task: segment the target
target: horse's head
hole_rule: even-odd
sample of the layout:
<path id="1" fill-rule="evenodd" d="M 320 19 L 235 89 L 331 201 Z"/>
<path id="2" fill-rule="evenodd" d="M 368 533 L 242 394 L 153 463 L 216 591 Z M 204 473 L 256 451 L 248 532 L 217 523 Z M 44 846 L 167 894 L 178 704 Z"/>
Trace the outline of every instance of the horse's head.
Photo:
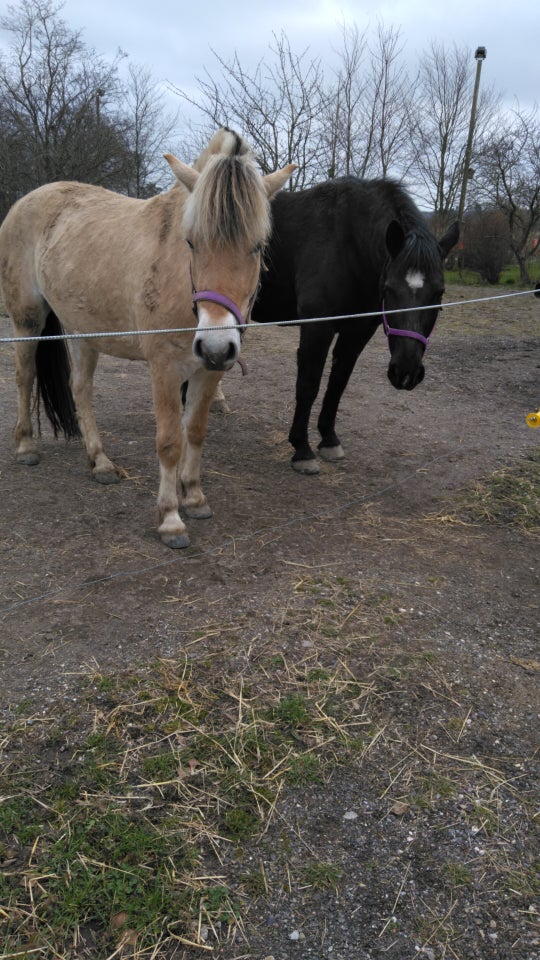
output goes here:
<path id="1" fill-rule="evenodd" d="M 438 242 L 428 230 L 405 233 L 398 221 L 392 221 L 388 226 L 386 237 L 388 259 L 381 287 L 383 323 L 391 355 L 388 371 L 388 377 L 395 388 L 411 390 L 424 380 L 425 371 L 422 359 L 439 312 L 444 288 L 443 261 L 459 237 L 459 226 L 456 221 Z"/>
<path id="2" fill-rule="evenodd" d="M 183 232 L 190 249 L 193 304 L 198 326 L 193 345 L 194 354 L 208 370 L 229 370 L 239 357 L 242 327 L 248 321 L 258 287 L 263 252 L 270 233 L 270 199 L 285 183 L 295 168 L 293 164 L 264 177 L 258 171 L 253 155 L 244 149 L 244 142 L 229 130 L 221 139 L 221 153 L 210 150 L 200 171 L 188 166 L 170 155 L 165 156 L 177 178 L 189 191 L 183 215 Z"/>

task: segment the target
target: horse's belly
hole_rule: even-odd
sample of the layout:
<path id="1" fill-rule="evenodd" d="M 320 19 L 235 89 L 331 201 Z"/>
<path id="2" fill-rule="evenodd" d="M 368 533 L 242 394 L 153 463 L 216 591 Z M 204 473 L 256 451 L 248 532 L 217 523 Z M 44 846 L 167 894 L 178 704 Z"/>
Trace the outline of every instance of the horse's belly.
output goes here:
<path id="1" fill-rule="evenodd" d="M 111 336 L 109 337 L 94 337 L 88 338 L 88 342 L 99 352 L 105 354 L 123 359 L 132 360 L 146 360 L 141 347 L 139 337 L 129 336 Z"/>

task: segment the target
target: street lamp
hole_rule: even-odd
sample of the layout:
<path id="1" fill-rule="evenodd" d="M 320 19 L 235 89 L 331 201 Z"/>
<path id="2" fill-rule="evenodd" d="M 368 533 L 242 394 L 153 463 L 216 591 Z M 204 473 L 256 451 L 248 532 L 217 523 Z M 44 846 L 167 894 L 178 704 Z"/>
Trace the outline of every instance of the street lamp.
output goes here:
<path id="1" fill-rule="evenodd" d="M 105 90 L 101 88 L 98 88 L 95 93 L 96 113 L 96 123 L 99 128 L 100 125 L 100 104 L 101 98 L 105 97 Z"/>
<path id="2" fill-rule="evenodd" d="M 477 103 L 482 63 L 486 58 L 487 51 L 485 47 L 479 45 L 475 52 L 475 59 L 477 63 L 476 70 L 476 75 L 471 108 L 471 112 L 468 137 L 465 154 L 463 176 L 460 200 L 458 214 L 458 220 L 461 228 L 462 227 L 466 196 L 467 184 L 470 174 L 470 165 L 472 150 Z"/>

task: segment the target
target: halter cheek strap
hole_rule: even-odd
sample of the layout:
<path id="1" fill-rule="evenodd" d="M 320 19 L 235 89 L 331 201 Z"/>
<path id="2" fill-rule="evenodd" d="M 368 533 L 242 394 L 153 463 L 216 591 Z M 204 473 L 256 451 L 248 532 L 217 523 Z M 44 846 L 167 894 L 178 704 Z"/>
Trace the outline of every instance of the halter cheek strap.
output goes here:
<path id="1" fill-rule="evenodd" d="M 423 344 L 426 349 L 430 341 L 430 337 L 426 337 L 418 332 L 404 329 L 390 327 L 385 311 L 384 302 L 382 304 L 382 318 L 384 331 L 387 339 L 391 336 L 399 336 L 406 337 L 417 340 Z"/>

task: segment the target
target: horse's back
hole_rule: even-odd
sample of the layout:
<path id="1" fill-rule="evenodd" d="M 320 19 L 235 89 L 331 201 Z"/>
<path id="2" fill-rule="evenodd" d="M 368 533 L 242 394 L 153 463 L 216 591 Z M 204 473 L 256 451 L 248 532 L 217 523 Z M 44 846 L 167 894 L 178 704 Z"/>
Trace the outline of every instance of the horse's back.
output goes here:
<path id="1" fill-rule="evenodd" d="M 364 310 L 375 309 L 378 301 L 378 275 L 381 261 L 385 256 L 383 240 L 371 234 L 372 208 L 377 202 L 375 183 L 351 177 L 343 177 L 327 181 L 302 191 L 279 193 L 272 202 L 272 236 L 266 260 L 267 272 L 263 274 L 262 288 L 252 316 L 257 322 L 355 312 L 360 302 Z"/>
<path id="2" fill-rule="evenodd" d="M 31 244 L 32 240 L 39 237 L 46 231 L 50 231 L 62 214 L 83 208 L 89 209 L 97 202 L 106 198 L 113 198 L 117 195 L 103 188 L 74 181 L 59 181 L 40 186 L 19 199 L 8 212 L 0 228 L 0 250 L 8 250 L 8 245 L 13 242 Z"/>
<path id="3" fill-rule="evenodd" d="M 76 182 L 60 181 L 38 187 L 18 200 L 9 211 L 0 227 L 0 285 L 7 308 L 16 323 L 22 323 L 27 310 L 29 321 L 33 302 L 37 304 L 45 296 L 42 290 L 39 276 L 41 259 L 59 231 L 63 230 L 66 217 L 73 211 L 81 208 L 92 209 L 97 201 L 107 195 L 115 196 L 102 188 Z"/>
<path id="4" fill-rule="evenodd" d="M 7 308 L 16 326 L 29 328 L 40 327 L 50 305 L 67 329 L 84 329 L 92 314 L 94 323 L 101 317 L 100 328 L 107 329 L 115 323 L 125 322 L 126 307 L 134 290 L 138 291 L 150 262 L 156 259 L 162 219 L 166 216 L 167 194 L 147 201 L 129 198 L 97 186 L 73 181 L 61 181 L 42 186 L 23 197 L 12 207 L 0 229 L 0 283 Z"/>

